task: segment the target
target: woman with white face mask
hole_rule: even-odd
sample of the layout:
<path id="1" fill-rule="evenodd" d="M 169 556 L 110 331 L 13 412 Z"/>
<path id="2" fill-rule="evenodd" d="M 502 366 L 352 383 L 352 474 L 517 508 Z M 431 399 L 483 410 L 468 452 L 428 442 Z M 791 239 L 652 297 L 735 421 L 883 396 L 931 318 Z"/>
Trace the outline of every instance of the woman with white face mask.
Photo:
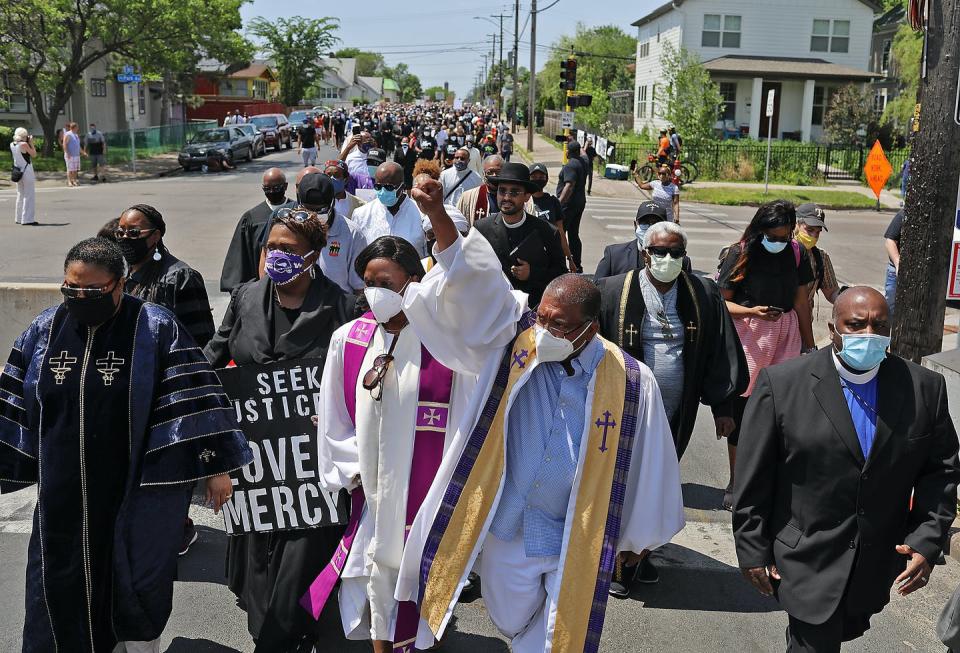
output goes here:
<path id="1" fill-rule="evenodd" d="M 415 602 L 396 602 L 394 596 L 407 533 L 455 433 L 475 387 L 476 375 L 460 375 L 438 363 L 429 352 L 430 343 L 422 342 L 404 315 L 404 292 L 426 276 L 418 252 L 406 239 L 383 235 L 359 254 L 355 266 L 366 287 L 364 293 L 369 312 L 339 328 L 332 336 L 322 380 L 319 424 L 320 484 L 328 491 L 351 490 L 352 518 L 341 546 L 346 555 L 331 576 L 320 575 L 304 601 L 313 614 L 320 614 L 336 580 L 340 577 L 339 603 L 346 636 L 351 639 L 370 639 L 376 653 L 392 652 L 394 644 L 421 636 L 416 648 L 427 648 L 434 643 L 428 627 L 422 627 Z"/>
<path id="2" fill-rule="evenodd" d="M 778 200 L 760 206 L 738 243 L 729 246 L 720 268 L 718 282 L 742 343 L 750 371 L 750 383 L 744 395 L 738 399 L 734 417 L 738 425 L 747 400 L 762 369 L 816 349 L 813 337 L 807 287 L 814 279 L 808 250 L 793 238 L 797 220 L 796 209 L 790 202 Z M 738 428 L 728 436 L 731 478 L 724 497 L 724 508 L 732 509 L 733 469 L 739 432 Z"/>

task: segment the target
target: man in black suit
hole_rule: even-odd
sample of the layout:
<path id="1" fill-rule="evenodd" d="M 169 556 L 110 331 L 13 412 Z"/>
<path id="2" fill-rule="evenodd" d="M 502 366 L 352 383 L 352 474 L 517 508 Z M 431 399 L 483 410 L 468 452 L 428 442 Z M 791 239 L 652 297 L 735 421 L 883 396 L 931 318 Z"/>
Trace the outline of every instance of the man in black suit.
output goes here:
<path id="1" fill-rule="evenodd" d="M 644 201 L 639 206 L 635 223 L 635 230 L 636 238 L 625 243 L 619 243 L 606 246 L 602 257 L 597 267 L 594 278 L 601 279 L 627 273 L 632 270 L 644 268 L 644 258 L 642 253 L 644 235 L 650 226 L 667 219 L 665 209 L 651 201 Z M 683 271 L 690 274 L 692 270 L 690 259 L 685 254 L 683 262 Z"/>
<path id="2" fill-rule="evenodd" d="M 746 409 L 736 463 L 733 524 L 739 564 L 747 579 L 764 595 L 774 594 L 789 615 L 788 652 L 839 652 L 841 643 L 860 637 L 869 627 L 869 619 L 887 604 L 892 583 L 904 597 L 927 584 L 933 565 L 940 556 L 957 509 L 958 439 L 947 408 L 944 377 L 886 352 L 889 341 L 888 309 L 882 294 L 868 287 L 854 287 L 841 294 L 833 309 L 832 347 L 762 370 Z"/>
<path id="3" fill-rule="evenodd" d="M 405 188 L 411 188 L 413 183 L 413 172 L 417 159 L 417 153 L 415 148 L 409 146 L 408 137 L 404 136 L 399 141 L 393 153 L 393 161 L 399 164 L 404 170 Z"/>
<path id="4" fill-rule="evenodd" d="M 524 208 L 536 186 L 530 179 L 528 166 L 519 163 L 504 163 L 498 176 L 487 176 L 487 182 L 496 185 L 496 197 L 499 211 L 474 222 L 474 226 L 488 241 L 501 262 L 504 273 L 515 289 L 528 293 L 530 308 L 539 304 L 543 292 L 550 281 L 566 272 L 565 260 L 558 231 L 548 222 L 526 212 Z"/>

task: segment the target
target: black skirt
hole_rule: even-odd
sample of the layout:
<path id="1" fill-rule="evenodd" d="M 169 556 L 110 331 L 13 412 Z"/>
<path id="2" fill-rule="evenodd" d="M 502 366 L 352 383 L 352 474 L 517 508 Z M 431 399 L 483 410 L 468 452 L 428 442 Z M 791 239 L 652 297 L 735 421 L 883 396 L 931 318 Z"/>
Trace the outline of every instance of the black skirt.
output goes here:
<path id="1" fill-rule="evenodd" d="M 365 643 L 347 643 L 343 632 L 336 592 L 331 593 L 318 622 L 299 605 L 300 599 L 331 558 L 345 530 L 344 526 L 232 536 L 228 538 L 226 569 L 229 589 L 238 597 L 238 605 L 248 614 L 248 630 L 255 641 L 257 653 L 284 653 L 296 651 L 302 640 L 317 644 L 317 651 L 347 651 L 361 644 L 360 650 L 368 650 Z"/>

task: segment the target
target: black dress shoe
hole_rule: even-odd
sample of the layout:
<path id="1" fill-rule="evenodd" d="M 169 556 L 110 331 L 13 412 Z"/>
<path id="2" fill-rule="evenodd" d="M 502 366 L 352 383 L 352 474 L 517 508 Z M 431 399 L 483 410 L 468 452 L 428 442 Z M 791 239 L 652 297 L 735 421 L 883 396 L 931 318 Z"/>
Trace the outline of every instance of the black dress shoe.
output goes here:
<path id="1" fill-rule="evenodd" d="M 642 584 L 655 584 L 659 582 L 659 574 L 657 569 L 648 556 L 642 560 L 638 566 L 639 568 L 634 578 L 634 582 Z"/>

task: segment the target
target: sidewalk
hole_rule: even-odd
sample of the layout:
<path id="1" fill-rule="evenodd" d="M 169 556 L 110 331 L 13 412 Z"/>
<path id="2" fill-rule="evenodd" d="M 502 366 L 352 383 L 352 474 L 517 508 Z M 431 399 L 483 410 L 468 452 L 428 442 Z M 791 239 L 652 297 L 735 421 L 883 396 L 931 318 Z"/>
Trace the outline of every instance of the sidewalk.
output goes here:
<path id="1" fill-rule="evenodd" d="M 136 160 L 136 173 L 133 172 L 133 167 L 131 163 L 127 163 L 107 166 L 105 174 L 106 183 L 156 178 L 181 169 L 177 161 L 178 152 L 170 152 Z M 66 186 L 66 171 L 36 172 L 38 188 Z M 81 160 L 80 184 L 97 184 L 91 180 L 91 170 L 89 160 L 85 158 Z M 10 181 L 9 175 L 0 178 L 0 189 L 16 189 L 16 184 Z"/>
<path id="2" fill-rule="evenodd" d="M 527 134 L 526 130 L 521 128 L 515 133 L 516 152 L 529 163 L 540 162 L 546 164 L 551 173 L 551 178 L 554 179 L 562 166 L 562 153 L 555 143 L 548 140 L 538 133 L 534 133 L 534 150 L 533 154 L 526 152 Z M 601 173 L 594 172 L 593 195 L 603 197 L 613 197 L 623 199 L 646 199 L 634 183 L 627 181 L 615 181 L 604 178 Z M 875 200 L 872 190 L 857 183 L 847 182 L 824 186 L 799 186 L 779 184 L 769 184 L 770 189 L 796 192 L 839 191 L 854 192 Z M 691 184 L 691 188 L 764 189 L 764 183 L 709 181 L 697 181 Z M 880 200 L 882 208 L 900 209 L 900 197 L 887 190 L 882 190 Z"/>

